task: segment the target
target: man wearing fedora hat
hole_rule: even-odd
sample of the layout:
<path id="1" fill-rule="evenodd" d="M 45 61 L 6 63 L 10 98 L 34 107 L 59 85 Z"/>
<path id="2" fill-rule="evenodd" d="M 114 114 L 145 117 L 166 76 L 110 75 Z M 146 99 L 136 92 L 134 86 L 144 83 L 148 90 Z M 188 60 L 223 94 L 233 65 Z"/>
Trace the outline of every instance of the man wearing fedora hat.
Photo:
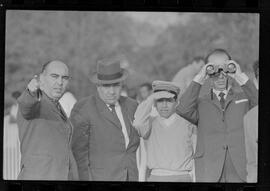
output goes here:
<path id="1" fill-rule="evenodd" d="M 71 113 L 71 120 L 74 126 L 74 134 L 72 142 L 72 148 L 78 167 L 80 180 L 107 181 L 138 181 L 138 172 L 136 162 L 136 151 L 139 145 L 139 137 L 137 131 L 132 125 L 135 111 L 137 107 L 137 102 L 127 97 L 120 96 L 121 89 L 124 81 L 128 75 L 127 71 L 120 67 L 121 61 L 118 59 L 104 59 L 97 62 L 97 72 L 92 76 L 91 81 L 96 84 L 97 90 L 95 94 L 85 98 L 76 103 Z"/>

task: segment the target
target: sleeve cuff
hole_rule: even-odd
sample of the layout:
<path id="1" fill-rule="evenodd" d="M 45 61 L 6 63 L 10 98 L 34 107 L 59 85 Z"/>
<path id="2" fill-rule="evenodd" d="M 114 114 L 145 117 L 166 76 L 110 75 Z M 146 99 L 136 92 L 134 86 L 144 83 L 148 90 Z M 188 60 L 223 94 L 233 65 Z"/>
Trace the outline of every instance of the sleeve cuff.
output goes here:
<path id="1" fill-rule="evenodd" d="M 193 80 L 195 82 L 201 84 L 199 85 L 203 85 L 204 81 L 199 75 L 196 75 Z"/>
<path id="2" fill-rule="evenodd" d="M 249 79 L 247 75 L 245 73 L 241 73 L 241 74 L 235 76 L 235 79 L 239 84 L 241 86 L 245 84 L 246 84 Z"/>

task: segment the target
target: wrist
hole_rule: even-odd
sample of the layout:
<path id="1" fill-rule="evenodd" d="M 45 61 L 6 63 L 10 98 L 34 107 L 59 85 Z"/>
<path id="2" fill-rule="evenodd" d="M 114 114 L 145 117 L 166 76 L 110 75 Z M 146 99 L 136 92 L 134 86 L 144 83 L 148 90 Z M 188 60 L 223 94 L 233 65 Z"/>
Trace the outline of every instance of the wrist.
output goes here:
<path id="1" fill-rule="evenodd" d="M 242 72 L 243 73 L 236 74 L 234 78 L 235 78 L 236 82 L 241 86 L 245 84 L 246 84 L 246 83 L 249 79 L 247 75 L 246 74 Z"/>
<path id="2" fill-rule="evenodd" d="M 30 96 L 35 97 L 36 97 L 37 92 L 36 91 L 32 91 L 28 88 L 27 87 L 27 91 Z"/>
<path id="3" fill-rule="evenodd" d="M 203 77 L 200 75 L 196 75 L 193 79 L 193 81 L 199 83 L 201 85 L 203 85 L 205 81 L 205 77 Z"/>

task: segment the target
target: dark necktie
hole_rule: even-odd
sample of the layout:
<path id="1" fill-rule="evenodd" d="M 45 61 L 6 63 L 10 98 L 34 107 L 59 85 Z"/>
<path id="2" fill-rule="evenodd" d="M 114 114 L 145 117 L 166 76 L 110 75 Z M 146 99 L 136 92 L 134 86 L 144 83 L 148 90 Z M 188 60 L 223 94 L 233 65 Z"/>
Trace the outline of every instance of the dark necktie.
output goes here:
<path id="1" fill-rule="evenodd" d="M 121 124 L 116 112 L 115 107 L 115 105 L 109 105 L 110 108 L 112 113 L 117 120 L 118 120 L 119 124 Z"/>
<path id="2" fill-rule="evenodd" d="M 225 93 L 221 92 L 219 94 L 221 107 L 224 111 L 225 103 L 225 98 L 224 100 Z"/>
<path id="3" fill-rule="evenodd" d="M 67 119 L 67 118 L 63 110 L 62 109 L 61 105 L 60 105 L 59 101 L 54 102 L 56 103 L 57 108 L 61 114 L 61 117 L 64 118 L 62 119 L 66 121 Z"/>

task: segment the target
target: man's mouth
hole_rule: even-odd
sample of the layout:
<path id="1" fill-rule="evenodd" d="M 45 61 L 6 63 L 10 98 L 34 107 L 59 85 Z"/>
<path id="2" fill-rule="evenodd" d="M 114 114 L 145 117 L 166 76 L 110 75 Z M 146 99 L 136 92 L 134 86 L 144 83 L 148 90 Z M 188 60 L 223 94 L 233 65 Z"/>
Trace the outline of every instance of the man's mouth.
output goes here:
<path id="1" fill-rule="evenodd" d="M 55 88 L 53 89 L 59 92 L 63 91 L 62 90 L 62 88 Z"/>
<path id="2" fill-rule="evenodd" d="M 161 112 L 168 112 L 168 110 L 164 109 L 166 110 L 162 109 L 164 110 L 161 110 Z"/>

